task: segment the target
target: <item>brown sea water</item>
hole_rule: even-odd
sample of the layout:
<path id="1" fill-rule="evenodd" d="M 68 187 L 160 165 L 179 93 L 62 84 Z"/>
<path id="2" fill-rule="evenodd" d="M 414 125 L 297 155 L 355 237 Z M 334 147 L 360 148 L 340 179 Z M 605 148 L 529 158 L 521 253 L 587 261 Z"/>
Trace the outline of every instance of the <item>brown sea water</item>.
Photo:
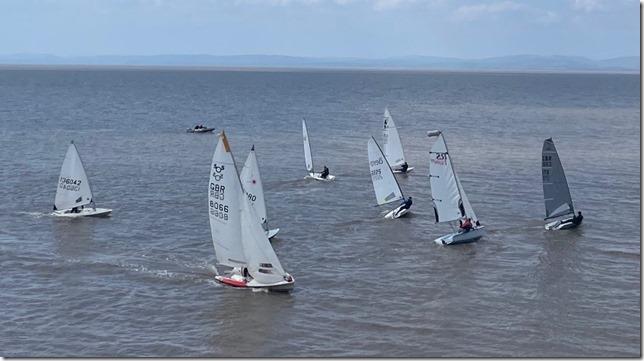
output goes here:
<path id="1" fill-rule="evenodd" d="M 362 72 L 249 72 L 145 70 L 30 70 L 0 70 L 0 162 L 2 169 L 0 200 L 0 305 L 0 354 L 7 356 L 391 356 L 640 356 L 640 99 L 638 74 L 569 74 Z M 213 281 L 215 260 L 207 214 L 208 171 L 217 136 L 185 133 L 185 128 L 201 123 L 226 130 L 239 169 L 254 143 L 262 172 L 270 225 L 282 229 L 272 244 L 285 269 L 296 277 L 296 288 L 289 296 L 225 288 Z M 450 231 L 450 226 L 434 223 L 428 177 L 428 153 L 431 142 L 424 133 L 435 128 L 443 130 L 456 168 L 476 213 L 487 227 L 488 235 L 478 243 L 452 247 L 436 246 L 431 240 Z M 410 218 L 385 221 L 375 204 L 365 147 L 370 134 L 381 140 L 382 112 L 387 105 L 399 128 L 412 174 L 398 178 L 403 191 L 415 199 Z M 98 206 L 114 209 L 112 218 L 67 220 L 50 217 L 59 170 L 68 144 L 73 138 L 81 154 Z M 545 232 L 540 163 L 542 141 L 553 136 L 566 172 L 575 206 L 585 214 L 584 225 L 573 231 Z M 307 118 L 315 165 L 327 165 L 338 181 L 324 184 L 305 179 L 300 118 Z"/>

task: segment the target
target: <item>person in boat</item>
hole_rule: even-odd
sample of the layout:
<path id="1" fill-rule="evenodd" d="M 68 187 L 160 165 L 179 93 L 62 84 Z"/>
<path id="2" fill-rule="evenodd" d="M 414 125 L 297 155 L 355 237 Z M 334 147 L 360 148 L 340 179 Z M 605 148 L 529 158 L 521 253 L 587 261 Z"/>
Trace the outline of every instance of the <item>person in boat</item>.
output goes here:
<path id="1" fill-rule="evenodd" d="M 57 211 L 58 210 L 56 206 L 54 204 L 53 209 L 53 211 Z"/>
<path id="2" fill-rule="evenodd" d="M 408 166 L 407 162 L 404 162 L 401 166 L 400 170 L 402 173 L 406 173 L 408 168 Z"/>
<path id="3" fill-rule="evenodd" d="M 329 174 L 329 170 L 326 165 L 325 165 L 322 172 L 320 173 L 320 177 L 326 179 Z"/>
<path id="4" fill-rule="evenodd" d="M 73 207 L 70 212 L 71 213 L 80 213 L 80 209 L 79 211 L 78 207 Z"/>
<path id="5" fill-rule="evenodd" d="M 577 226 L 581 223 L 583 219 L 583 215 L 582 215 L 581 211 L 578 211 L 578 214 L 575 216 L 573 216 L 572 220 L 571 220 L 574 225 Z"/>
<path id="6" fill-rule="evenodd" d="M 476 227 L 480 227 L 481 226 L 479 220 L 475 220 L 477 221 L 475 223 Z"/>
<path id="7" fill-rule="evenodd" d="M 465 219 L 460 226 L 460 227 L 463 232 L 467 232 L 471 230 L 473 227 L 472 228 L 472 223 L 470 218 L 465 218 Z"/>
<path id="8" fill-rule="evenodd" d="M 396 212 L 396 215 L 403 211 L 403 210 L 410 209 L 410 208 L 412 204 L 412 198 L 411 196 L 406 199 L 403 199 L 402 203 L 401 201 L 401 205 Z"/>

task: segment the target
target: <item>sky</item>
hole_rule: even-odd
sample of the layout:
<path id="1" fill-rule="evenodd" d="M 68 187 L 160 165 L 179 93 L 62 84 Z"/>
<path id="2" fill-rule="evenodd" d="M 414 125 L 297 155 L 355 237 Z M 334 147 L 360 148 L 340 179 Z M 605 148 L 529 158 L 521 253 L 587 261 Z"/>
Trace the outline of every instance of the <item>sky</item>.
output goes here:
<path id="1" fill-rule="evenodd" d="M 270 54 L 315 57 L 347 57 L 380 58 L 414 55 L 477 58 L 522 54 L 583 56 L 595 59 L 639 55 L 639 2 L 635 0 L 207 0 L 0 0 L 0 54 L 38 53 L 65 56 L 109 55 L 206 54 L 219 55 Z"/>

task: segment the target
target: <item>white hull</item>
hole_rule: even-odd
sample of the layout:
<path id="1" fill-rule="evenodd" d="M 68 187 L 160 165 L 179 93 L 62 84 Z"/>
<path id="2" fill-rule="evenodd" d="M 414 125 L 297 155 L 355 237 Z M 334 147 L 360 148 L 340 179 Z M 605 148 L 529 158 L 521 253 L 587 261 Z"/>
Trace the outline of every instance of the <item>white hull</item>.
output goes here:
<path id="1" fill-rule="evenodd" d="M 384 218 L 389 219 L 394 219 L 399 218 L 404 216 L 410 212 L 410 209 L 405 209 L 401 210 L 399 209 L 403 206 L 402 205 L 387 213 Z"/>
<path id="2" fill-rule="evenodd" d="M 572 221 L 572 217 L 564 219 L 563 219 L 551 222 L 546 224 L 544 227 L 547 230 L 563 230 L 576 228 L 579 225 L 575 225 Z"/>
<path id="3" fill-rule="evenodd" d="M 274 229 L 273 229 L 266 231 L 267 238 L 271 239 L 272 238 L 278 233 L 280 229 L 278 228 Z"/>
<path id="4" fill-rule="evenodd" d="M 326 178 L 322 178 L 321 175 L 321 173 L 308 173 L 310 174 L 306 177 L 304 178 L 312 178 L 319 181 L 331 181 L 335 180 L 336 176 L 329 174 Z"/>
<path id="5" fill-rule="evenodd" d="M 408 167 L 406 171 L 407 172 L 404 172 L 400 169 L 392 169 L 393 173 L 398 174 L 402 174 L 411 173 L 409 172 L 413 171 L 414 167 Z"/>
<path id="6" fill-rule="evenodd" d="M 86 217 L 105 217 L 111 215 L 112 209 L 100 208 L 85 208 L 80 210 L 80 212 L 76 213 L 71 213 L 71 210 L 58 210 L 51 213 L 51 215 L 59 217 L 73 218 Z"/>
<path id="7" fill-rule="evenodd" d="M 263 289 L 270 291 L 277 292 L 287 292 L 293 289 L 295 281 L 293 277 L 289 275 L 290 280 L 284 280 L 276 283 L 268 284 L 262 284 L 258 282 L 254 279 L 248 281 L 242 276 L 237 273 L 234 273 L 229 276 L 220 276 L 222 275 L 214 276 L 216 280 L 221 283 L 228 286 L 240 288 Z"/>
<path id="8" fill-rule="evenodd" d="M 215 128 L 208 128 L 198 129 L 188 128 L 186 131 L 189 133 L 204 133 L 211 132 L 215 130 Z"/>
<path id="9" fill-rule="evenodd" d="M 478 240 L 486 234 L 484 225 L 466 232 L 459 232 L 445 235 L 434 240 L 434 242 L 440 245 L 452 245 L 466 243 L 474 242 Z"/>

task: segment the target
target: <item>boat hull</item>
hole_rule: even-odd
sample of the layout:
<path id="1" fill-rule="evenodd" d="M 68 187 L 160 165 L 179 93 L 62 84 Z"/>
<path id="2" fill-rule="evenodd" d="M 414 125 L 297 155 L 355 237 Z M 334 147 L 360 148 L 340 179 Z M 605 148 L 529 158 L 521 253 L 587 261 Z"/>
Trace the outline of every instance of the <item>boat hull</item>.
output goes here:
<path id="1" fill-rule="evenodd" d="M 295 281 L 293 277 L 289 275 L 290 280 L 284 280 L 276 283 L 270 284 L 261 284 L 255 280 L 247 281 L 239 275 L 235 274 L 230 276 L 215 276 L 215 280 L 224 285 L 237 288 L 262 289 L 274 292 L 287 292 L 293 289 Z"/>
<path id="2" fill-rule="evenodd" d="M 215 129 L 216 128 L 212 128 L 196 129 L 188 128 L 186 131 L 186 132 L 191 133 L 209 133 L 214 131 Z"/>
<path id="3" fill-rule="evenodd" d="M 572 217 L 564 219 L 555 221 L 546 224 L 544 227 L 547 230 L 561 230 L 572 229 L 577 227 L 579 226 L 573 223 L 572 222 Z"/>
<path id="4" fill-rule="evenodd" d="M 398 174 L 406 174 L 411 172 L 412 170 L 413 172 L 414 167 L 408 167 L 406 171 L 404 172 L 400 169 L 392 169 L 393 173 Z"/>
<path id="5" fill-rule="evenodd" d="M 306 177 L 304 178 L 311 178 L 320 181 L 331 181 L 335 180 L 336 176 L 330 174 L 325 178 L 320 177 L 321 173 L 308 173 L 310 174 Z"/>
<path id="6" fill-rule="evenodd" d="M 271 239 L 272 238 L 276 236 L 280 229 L 278 228 L 274 229 L 273 229 L 266 231 L 267 238 Z"/>
<path id="7" fill-rule="evenodd" d="M 111 215 L 112 209 L 100 208 L 85 208 L 77 213 L 73 213 L 69 210 L 58 210 L 51 213 L 51 215 L 59 217 L 69 218 L 92 217 L 106 217 Z"/>
<path id="8" fill-rule="evenodd" d="M 469 243 L 477 241 L 484 236 L 486 232 L 484 226 L 480 226 L 471 230 L 467 232 L 459 232 L 445 235 L 434 240 L 434 242 L 440 245 L 453 245 L 460 244 Z"/>
<path id="9" fill-rule="evenodd" d="M 402 205 L 392 210 L 385 215 L 384 218 L 389 219 L 394 219 L 402 217 L 406 215 L 410 212 L 410 209 L 405 208 L 407 209 L 400 210 L 402 206 Z"/>

